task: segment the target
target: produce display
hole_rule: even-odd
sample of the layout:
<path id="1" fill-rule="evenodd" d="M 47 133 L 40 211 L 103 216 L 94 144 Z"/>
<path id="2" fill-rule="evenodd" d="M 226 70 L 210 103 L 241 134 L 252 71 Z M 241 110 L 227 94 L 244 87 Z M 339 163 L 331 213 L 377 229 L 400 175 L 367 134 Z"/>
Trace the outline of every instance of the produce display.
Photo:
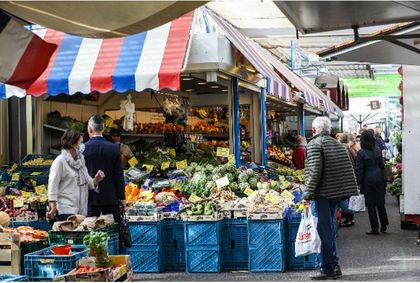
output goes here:
<path id="1" fill-rule="evenodd" d="M 403 155 L 399 154 L 393 158 L 386 164 L 387 171 L 387 178 L 389 182 L 386 189 L 391 195 L 398 196 L 402 194 L 402 173 L 403 171 L 402 156 Z"/>
<path id="2" fill-rule="evenodd" d="M 268 146 L 267 149 L 267 154 L 269 159 L 284 165 L 288 166 L 292 166 L 293 162 L 293 150 L 291 149 L 285 148 L 281 148 L 274 146 Z"/>
<path id="3" fill-rule="evenodd" d="M 110 265 L 109 257 L 108 252 L 108 242 L 109 238 L 106 232 L 96 232 L 92 231 L 87 235 L 83 239 L 83 244 L 88 247 L 88 256 L 95 258 L 96 267 L 109 267 Z"/>
<path id="4" fill-rule="evenodd" d="M 51 166 L 53 162 L 53 159 L 45 159 L 41 157 L 37 158 L 35 158 L 24 162 L 23 161 L 22 166 Z"/>
<path id="5" fill-rule="evenodd" d="M 20 242 L 25 243 L 29 243 L 38 241 L 44 239 L 48 238 L 48 232 L 40 230 L 34 229 L 32 227 L 26 226 L 20 226 L 15 229 L 9 228 L 1 228 L 0 231 L 3 233 L 11 233 L 19 235 L 20 239 Z"/>

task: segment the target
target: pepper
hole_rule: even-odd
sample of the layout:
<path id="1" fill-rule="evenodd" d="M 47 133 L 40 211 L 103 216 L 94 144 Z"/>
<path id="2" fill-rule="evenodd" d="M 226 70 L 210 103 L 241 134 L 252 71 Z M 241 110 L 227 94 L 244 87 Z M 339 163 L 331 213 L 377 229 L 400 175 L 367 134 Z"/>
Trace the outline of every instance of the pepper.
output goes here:
<path id="1" fill-rule="evenodd" d="M 204 210 L 204 214 L 207 215 L 212 215 L 214 212 L 214 207 L 212 203 L 210 202 L 208 203 L 207 203 Z"/>
<path id="2" fill-rule="evenodd" d="M 194 204 L 191 210 L 193 215 L 199 215 L 203 214 L 203 205 L 201 204 L 196 204 L 195 206 Z"/>

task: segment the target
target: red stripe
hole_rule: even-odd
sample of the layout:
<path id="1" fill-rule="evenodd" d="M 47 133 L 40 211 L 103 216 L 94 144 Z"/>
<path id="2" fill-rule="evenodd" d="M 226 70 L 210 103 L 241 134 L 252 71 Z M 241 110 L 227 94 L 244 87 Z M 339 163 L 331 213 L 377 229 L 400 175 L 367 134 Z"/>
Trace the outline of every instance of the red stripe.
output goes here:
<path id="1" fill-rule="evenodd" d="M 38 79 L 27 89 L 27 93 L 34 96 L 40 96 L 47 93 L 47 80 L 55 61 L 55 59 L 59 51 L 61 42 L 64 36 L 63 32 L 56 31 L 54 30 L 48 29 L 45 35 L 44 40 L 51 43 L 58 45 L 58 47 L 52 55 L 50 59 L 49 63 L 47 67 Z"/>
<path id="2" fill-rule="evenodd" d="M 164 55 L 162 61 L 159 73 L 159 88 L 169 88 L 175 90 L 180 90 L 180 76 L 187 49 L 188 43 L 194 12 L 191 12 L 173 21 L 171 25 L 167 41 Z"/>
<path id="3" fill-rule="evenodd" d="M 124 38 L 113 38 L 111 39 L 104 39 L 101 46 L 90 80 L 91 87 L 91 91 L 98 91 L 103 93 L 112 90 L 113 86 L 113 81 L 112 79 L 116 65 L 117 64 L 121 49 L 124 42 Z"/>
<path id="4" fill-rule="evenodd" d="M 35 81 L 44 71 L 47 67 L 52 54 L 53 54 L 57 47 L 57 45 L 45 42 L 40 38 L 37 35 L 33 34 L 32 38 L 27 46 L 14 70 L 12 75 L 6 83 L 12 85 L 25 89 L 35 82 Z"/>

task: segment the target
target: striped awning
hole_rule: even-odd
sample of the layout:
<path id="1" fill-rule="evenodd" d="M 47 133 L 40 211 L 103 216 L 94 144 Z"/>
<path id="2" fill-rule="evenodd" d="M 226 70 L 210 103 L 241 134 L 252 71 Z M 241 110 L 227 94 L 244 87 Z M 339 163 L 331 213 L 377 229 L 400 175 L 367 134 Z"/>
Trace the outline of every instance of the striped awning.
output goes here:
<path id="1" fill-rule="evenodd" d="M 47 68 L 37 81 L 26 90 L 6 85 L 0 85 L 0 98 L 7 98 L 14 95 L 21 97 L 27 94 L 35 96 L 46 94 L 54 96 L 61 94 L 72 95 L 78 93 L 88 94 L 94 92 L 103 93 L 113 91 L 122 93 L 128 91 L 142 91 L 146 89 L 166 89 L 179 90 L 181 82 L 180 77 L 184 64 L 189 42 L 194 12 L 190 12 L 182 17 L 152 30 L 138 34 L 121 38 L 101 39 L 84 38 L 49 29 L 33 30 L 46 41 L 57 44 L 59 46 L 53 55 Z"/>

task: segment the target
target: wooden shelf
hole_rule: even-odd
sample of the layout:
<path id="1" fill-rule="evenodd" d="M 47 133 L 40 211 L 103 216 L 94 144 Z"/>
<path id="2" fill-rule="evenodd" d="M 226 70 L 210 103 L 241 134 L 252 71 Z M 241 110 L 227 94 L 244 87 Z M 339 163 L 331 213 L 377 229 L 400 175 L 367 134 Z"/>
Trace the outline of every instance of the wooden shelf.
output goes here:
<path id="1" fill-rule="evenodd" d="M 162 134 L 134 134 L 122 133 L 121 136 L 124 137 L 138 137 L 142 138 L 140 137 L 147 138 L 162 138 L 165 136 Z"/>

